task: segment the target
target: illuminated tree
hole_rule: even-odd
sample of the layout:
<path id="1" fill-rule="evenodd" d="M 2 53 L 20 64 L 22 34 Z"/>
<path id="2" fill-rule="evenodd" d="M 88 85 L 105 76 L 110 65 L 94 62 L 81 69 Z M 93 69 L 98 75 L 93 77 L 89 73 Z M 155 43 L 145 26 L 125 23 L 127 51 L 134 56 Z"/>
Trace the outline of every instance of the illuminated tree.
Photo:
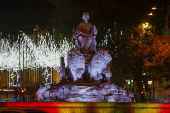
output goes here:
<path id="1" fill-rule="evenodd" d="M 150 57 L 145 63 L 145 68 L 146 70 L 150 70 L 152 73 L 152 79 L 155 80 L 159 80 L 159 82 L 162 82 L 162 78 L 164 77 L 168 79 L 165 80 L 170 80 L 169 73 L 170 75 L 170 66 L 169 68 L 170 60 L 170 36 L 157 36 L 151 39 L 153 43 L 150 45 L 146 46 L 144 53 L 145 54 L 151 55 L 150 56 Z"/>
<path id="2" fill-rule="evenodd" d="M 124 82 L 128 79 L 133 79 L 136 87 L 136 91 L 138 95 L 138 102 L 140 99 L 140 91 L 144 90 L 143 89 L 143 84 L 147 82 L 145 76 L 143 76 L 144 70 L 143 68 L 145 63 L 146 59 L 149 58 L 150 54 L 144 54 L 144 53 L 149 45 L 152 44 L 152 40 L 151 39 L 153 35 L 152 34 L 152 27 L 146 28 L 145 26 L 141 26 L 144 24 L 142 23 L 134 29 L 134 35 L 123 35 L 120 37 L 113 38 L 113 41 L 109 40 L 112 38 L 109 38 L 108 45 L 110 45 L 112 46 L 107 49 L 109 50 L 111 54 L 113 59 L 111 63 L 112 67 L 111 65 L 113 75 L 111 79 L 112 82 L 114 83 L 121 84 L 121 86 L 127 82 Z"/>
<path id="3" fill-rule="evenodd" d="M 10 80 L 16 79 L 16 76 L 14 79 L 14 75 L 16 75 L 18 80 L 19 78 L 20 80 L 20 75 L 19 71 L 24 71 L 22 70 L 31 68 L 29 69 L 35 70 L 39 68 L 46 68 L 47 70 L 47 67 L 51 69 L 58 69 L 58 68 L 60 65 L 60 57 L 65 57 L 65 62 L 67 66 L 67 53 L 74 47 L 73 43 L 68 42 L 65 38 L 56 44 L 54 39 L 53 41 L 52 38 L 52 37 L 48 32 L 46 36 L 38 35 L 38 42 L 36 45 L 35 42 L 31 38 L 23 33 L 18 39 L 17 41 L 10 44 L 8 40 L 6 39 L 1 39 L 0 42 L 0 70 L 7 70 L 9 73 L 9 78 L 13 78 Z M 45 81 L 46 79 L 46 85 L 48 80 L 51 76 L 49 77 L 49 73 L 47 73 L 48 76 L 45 75 L 47 74 L 43 74 Z M 19 86 L 20 82 L 18 81 L 17 81 Z M 49 84 L 50 83 L 52 83 L 50 80 Z M 9 87 L 11 84 L 10 82 Z M 59 47 L 56 46 L 59 45 Z M 12 74 L 15 73 L 17 74 Z"/>

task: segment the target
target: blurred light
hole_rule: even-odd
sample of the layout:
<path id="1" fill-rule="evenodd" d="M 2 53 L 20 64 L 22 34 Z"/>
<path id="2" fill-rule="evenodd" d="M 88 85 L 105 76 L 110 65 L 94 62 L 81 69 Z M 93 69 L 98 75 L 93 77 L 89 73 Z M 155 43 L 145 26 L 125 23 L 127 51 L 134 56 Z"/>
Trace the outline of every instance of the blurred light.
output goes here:
<path id="1" fill-rule="evenodd" d="M 130 84 L 131 84 L 130 78 L 127 83 Z"/>
<path id="2" fill-rule="evenodd" d="M 143 89 L 145 89 L 145 84 L 143 84 Z"/>
<path id="3" fill-rule="evenodd" d="M 151 14 L 147 14 L 149 15 L 153 15 L 153 13 L 149 13 Z"/>
<path id="4" fill-rule="evenodd" d="M 148 84 L 152 84 L 152 81 L 148 81 Z"/>
<path id="5" fill-rule="evenodd" d="M 155 9 L 154 10 L 158 8 L 154 7 L 151 9 Z"/>
<path id="6" fill-rule="evenodd" d="M 115 109 L 111 106 L 122 105 L 122 103 L 119 104 L 115 102 L 116 103 L 106 102 L 101 104 L 100 102 L 96 102 L 95 104 L 92 103 L 93 105 L 85 103 L 86 102 L 75 102 L 71 103 L 63 102 L 23 102 L 25 103 L 21 102 L 2 102 L 2 107 L 6 107 L 15 108 L 13 107 L 22 108 L 32 108 L 36 109 L 43 110 L 48 113 L 51 112 L 56 113 L 54 112 L 59 113 L 64 111 L 67 112 L 77 112 L 77 110 L 78 110 L 82 111 L 87 112 L 89 107 L 95 112 L 104 112 L 107 106 L 107 110 L 113 111 Z M 170 105 L 169 103 L 153 103 L 150 104 L 146 103 L 129 103 L 129 104 L 134 111 L 135 112 L 144 112 L 146 111 L 152 113 L 152 112 L 159 113 L 168 113 L 169 111 L 169 109 L 168 109 Z M 122 109 L 116 109 L 116 111 L 121 112 L 123 111 L 121 110 L 125 108 L 123 106 Z M 77 106 L 82 106 L 78 108 Z M 97 109 L 98 108 L 100 109 Z M 142 109 L 139 109 L 140 108 Z"/>
<path id="7" fill-rule="evenodd" d="M 145 73 L 141 73 L 145 76 L 147 74 Z"/>
<path id="8" fill-rule="evenodd" d="M 146 29 L 147 28 L 149 23 L 144 23 L 142 27 L 144 28 L 142 29 Z"/>
<path id="9" fill-rule="evenodd" d="M 24 93 L 24 90 L 22 88 L 21 92 Z"/>
<path id="10" fill-rule="evenodd" d="M 148 23 L 145 23 L 146 26 L 148 26 Z"/>

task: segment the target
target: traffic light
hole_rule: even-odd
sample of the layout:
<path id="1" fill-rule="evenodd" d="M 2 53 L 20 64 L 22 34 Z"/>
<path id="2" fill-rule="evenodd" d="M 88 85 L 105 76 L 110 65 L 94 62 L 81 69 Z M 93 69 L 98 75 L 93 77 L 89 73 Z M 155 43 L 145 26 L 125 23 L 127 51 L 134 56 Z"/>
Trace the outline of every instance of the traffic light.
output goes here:
<path id="1" fill-rule="evenodd" d="M 129 80 L 131 79 L 127 80 L 128 85 L 132 84 L 131 83 L 131 80 Z"/>
<path id="2" fill-rule="evenodd" d="M 21 93 L 24 93 L 25 92 L 24 89 L 21 89 Z"/>
<path id="3" fill-rule="evenodd" d="M 24 94 L 26 90 L 26 88 L 22 89 L 21 87 L 20 93 Z"/>
<path id="4" fill-rule="evenodd" d="M 141 102 L 144 102 L 145 100 L 145 96 L 144 91 L 141 91 Z"/>
<path id="5" fill-rule="evenodd" d="M 23 89 L 21 89 L 22 101 L 24 102 L 25 101 L 25 97 L 24 96 L 25 90 Z"/>

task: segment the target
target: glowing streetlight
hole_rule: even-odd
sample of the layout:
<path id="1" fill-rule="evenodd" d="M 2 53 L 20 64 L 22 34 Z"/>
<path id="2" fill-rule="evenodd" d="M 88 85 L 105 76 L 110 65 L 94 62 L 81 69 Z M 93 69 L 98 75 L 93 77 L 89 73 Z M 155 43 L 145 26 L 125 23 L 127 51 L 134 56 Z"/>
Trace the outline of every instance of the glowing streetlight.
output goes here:
<path id="1" fill-rule="evenodd" d="M 168 9 L 170 8 L 160 8 L 152 7 L 153 10 L 160 9 L 167 9 L 166 20 L 166 35 L 168 35 Z M 151 14 L 152 14 L 152 13 L 151 12 Z M 150 15 L 150 14 L 149 13 L 149 15 Z"/>
<path id="2" fill-rule="evenodd" d="M 147 82 L 149 83 L 147 84 L 150 84 L 151 86 L 152 82 L 151 80 Z"/>
<path id="3" fill-rule="evenodd" d="M 146 29 L 148 27 L 149 23 L 145 22 L 147 23 L 144 23 L 142 27 L 144 28 L 142 29 Z"/>
<path id="4" fill-rule="evenodd" d="M 149 79 L 148 83 L 150 90 L 150 100 L 151 98 L 151 87 L 152 81 L 150 80 Z M 153 99 L 154 97 L 154 90 L 153 92 Z"/>
<path id="5" fill-rule="evenodd" d="M 146 74 L 145 72 L 142 73 L 144 77 Z"/>
<path id="6" fill-rule="evenodd" d="M 149 15 L 153 15 L 153 13 L 149 13 L 151 14 L 147 14 Z"/>
<path id="7" fill-rule="evenodd" d="M 156 7 L 152 7 L 153 11 L 154 10 L 158 9 Z"/>

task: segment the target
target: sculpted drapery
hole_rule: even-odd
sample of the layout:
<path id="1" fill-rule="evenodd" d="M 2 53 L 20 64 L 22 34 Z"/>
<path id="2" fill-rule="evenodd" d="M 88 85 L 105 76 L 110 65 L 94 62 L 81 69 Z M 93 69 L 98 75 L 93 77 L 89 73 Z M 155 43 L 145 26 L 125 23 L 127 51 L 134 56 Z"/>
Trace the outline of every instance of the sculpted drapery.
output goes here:
<path id="1" fill-rule="evenodd" d="M 75 44 L 77 49 L 81 51 L 81 53 L 87 53 L 94 54 L 96 51 L 96 46 L 97 44 L 95 39 L 97 34 L 97 30 L 96 27 L 89 22 L 88 23 L 89 18 L 90 18 L 88 13 L 86 11 L 83 15 L 82 20 L 83 18 L 83 22 L 81 22 L 78 26 L 77 30 L 74 31 L 73 36 L 75 39 Z"/>

